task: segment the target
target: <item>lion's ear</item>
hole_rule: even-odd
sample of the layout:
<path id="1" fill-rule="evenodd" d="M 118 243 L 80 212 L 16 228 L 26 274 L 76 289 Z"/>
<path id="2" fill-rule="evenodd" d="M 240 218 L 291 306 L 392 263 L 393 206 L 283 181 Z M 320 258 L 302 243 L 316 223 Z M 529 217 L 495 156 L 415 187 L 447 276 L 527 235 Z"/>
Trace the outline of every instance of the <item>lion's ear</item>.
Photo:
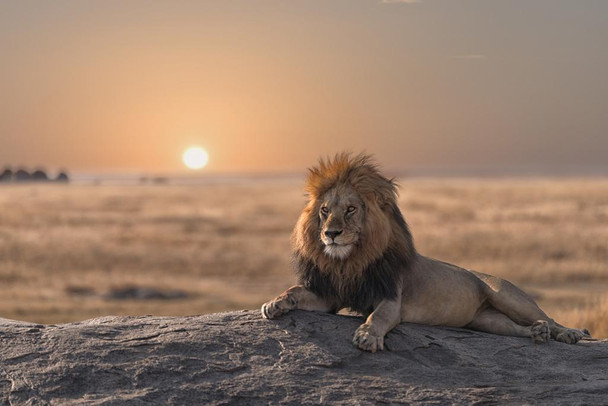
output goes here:
<path id="1" fill-rule="evenodd" d="M 374 190 L 374 199 L 382 209 L 389 207 L 398 200 L 398 189 L 396 184 L 393 179 L 388 179 L 384 178 L 380 183 Z"/>
<path id="2" fill-rule="evenodd" d="M 382 194 L 375 191 L 369 195 L 366 199 L 368 203 L 372 203 L 376 205 L 379 208 L 383 209 L 386 204 L 386 200 Z"/>

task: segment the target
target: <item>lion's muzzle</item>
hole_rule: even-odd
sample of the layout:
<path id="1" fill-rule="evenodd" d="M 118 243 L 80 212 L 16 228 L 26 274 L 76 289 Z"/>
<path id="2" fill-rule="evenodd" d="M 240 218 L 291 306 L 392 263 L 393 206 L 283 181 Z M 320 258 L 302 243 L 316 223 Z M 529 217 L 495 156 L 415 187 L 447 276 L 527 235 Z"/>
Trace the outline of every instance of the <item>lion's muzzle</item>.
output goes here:
<path id="1" fill-rule="evenodd" d="M 328 230 L 324 232 L 325 236 L 331 239 L 332 241 L 344 231 L 341 230 Z"/>

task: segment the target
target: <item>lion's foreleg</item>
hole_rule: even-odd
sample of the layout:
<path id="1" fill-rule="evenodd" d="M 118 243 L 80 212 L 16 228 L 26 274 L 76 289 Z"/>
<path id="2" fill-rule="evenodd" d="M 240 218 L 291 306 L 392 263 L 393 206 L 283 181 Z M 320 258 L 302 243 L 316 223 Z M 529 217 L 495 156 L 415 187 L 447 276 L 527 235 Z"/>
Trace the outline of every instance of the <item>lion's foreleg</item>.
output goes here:
<path id="1" fill-rule="evenodd" d="M 383 300 L 369 316 L 364 324 L 359 327 L 354 334 L 352 342 L 360 349 L 373 352 L 384 349 L 384 336 L 397 325 L 402 321 L 400 317 L 401 311 L 401 297 L 391 300 Z"/>
<path id="2" fill-rule="evenodd" d="M 301 285 L 297 285 L 290 288 L 273 300 L 262 305 L 261 311 L 264 318 L 273 319 L 292 310 L 297 309 L 312 311 L 318 311 L 329 312 L 333 310 L 332 305 Z"/>

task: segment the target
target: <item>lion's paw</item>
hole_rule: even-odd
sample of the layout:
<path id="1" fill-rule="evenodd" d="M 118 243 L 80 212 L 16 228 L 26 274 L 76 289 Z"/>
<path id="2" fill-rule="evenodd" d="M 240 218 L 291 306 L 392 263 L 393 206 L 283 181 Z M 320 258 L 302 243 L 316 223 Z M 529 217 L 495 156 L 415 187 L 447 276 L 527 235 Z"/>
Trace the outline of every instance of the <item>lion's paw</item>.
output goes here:
<path id="1" fill-rule="evenodd" d="M 544 320 L 539 320 L 531 325 L 531 337 L 534 343 L 543 343 L 548 341 L 550 337 L 550 330 L 548 322 Z"/>
<path id="2" fill-rule="evenodd" d="M 362 324 L 356 331 L 352 339 L 352 343 L 362 350 L 373 352 L 384 349 L 384 337 L 378 336 L 374 334 L 370 331 L 371 327 L 369 324 Z"/>
<path id="3" fill-rule="evenodd" d="M 282 313 L 274 301 L 264 303 L 261 308 L 261 311 L 263 318 L 269 319 L 273 319 L 281 315 Z"/>
<path id="4" fill-rule="evenodd" d="M 290 295 L 281 295 L 275 299 L 262 305 L 261 310 L 262 316 L 267 319 L 274 319 L 286 313 L 295 308 L 297 304 L 294 298 Z"/>
<path id="5" fill-rule="evenodd" d="M 569 344 L 574 344 L 578 342 L 585 334 L 584 332 L 578 329 L 566 328 L 555 336 L 555 340 Z"/>

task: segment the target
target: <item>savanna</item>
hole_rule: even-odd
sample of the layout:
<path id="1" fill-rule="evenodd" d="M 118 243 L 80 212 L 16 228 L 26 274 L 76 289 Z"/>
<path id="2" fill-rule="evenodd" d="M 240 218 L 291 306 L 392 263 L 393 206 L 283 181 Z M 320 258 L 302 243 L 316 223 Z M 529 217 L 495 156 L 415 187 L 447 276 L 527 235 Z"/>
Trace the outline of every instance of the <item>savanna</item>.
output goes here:
<path id="1" fill-rule="evenodd" d="M 44 323 L 61 323 L 105 315 L 187 315 L 248 308 L 254 309 L 295 282 L 290 263 L 290 233 L 305 202 L 302 179 L 286 177 L 278 179 L 247 179 L 191 185 L 54 185 L 48 184 L 2 185 L 0 189 L 0 317 Z M 399 205 L 409 225 L 420 253 L 510 280 L 532 295 L 546 312 L 562 324 L 588 328 L 595 337 L 608 337 L 608 180 L 602 178 L 466 179 L 400 179 Z M 150 295 L 118 295 L 122 292 L 155 292 Z"/>

